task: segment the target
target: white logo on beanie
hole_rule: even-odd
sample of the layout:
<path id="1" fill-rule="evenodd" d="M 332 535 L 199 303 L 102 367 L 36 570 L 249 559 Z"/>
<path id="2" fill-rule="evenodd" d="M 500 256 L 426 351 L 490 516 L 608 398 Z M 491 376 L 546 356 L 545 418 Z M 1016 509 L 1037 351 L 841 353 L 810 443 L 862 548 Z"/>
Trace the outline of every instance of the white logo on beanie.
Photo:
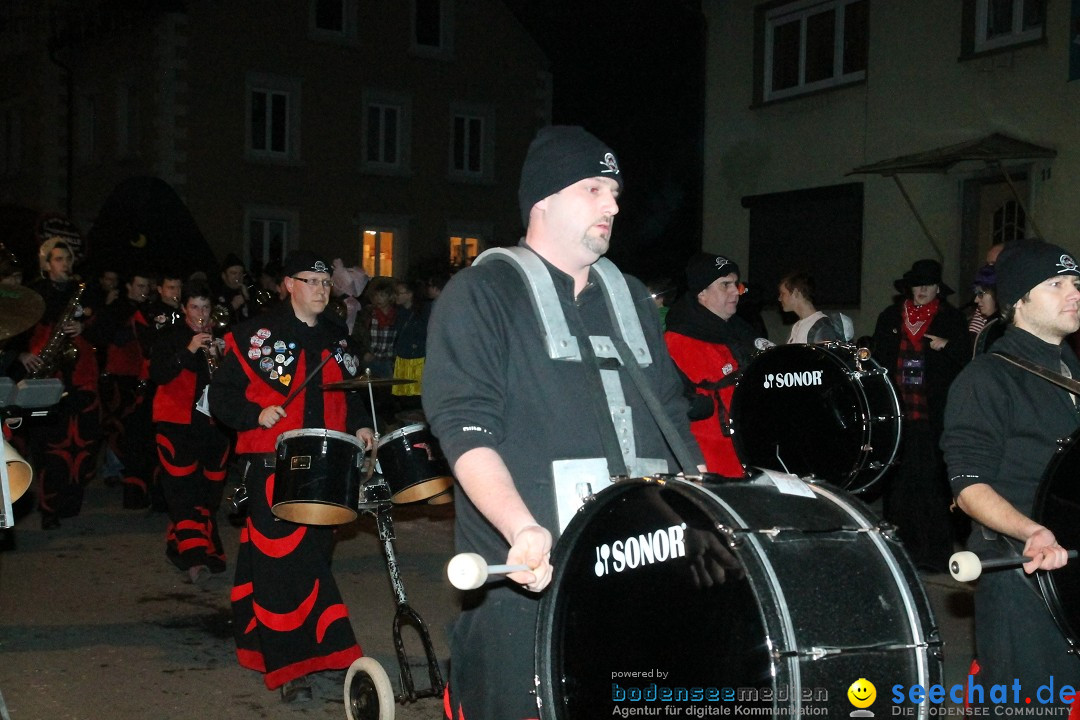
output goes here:
<path id="1" fill-rule="evenodd" d="M 730 263 L 730 260 L 722 256 L 716 256 L 715 261 L 715 268 L 720 271 L 722 268 Z"/>
<path id="2" fill-rule="evenodd" d="M 1062 254 L 1058 261 L 1058 265 L 1061 269 L 1057 271 L 1058 274 L 1066 272 L 1076 272 L 1080 271 L 1075 260 L 1069 254 Z"/>
<path id="3" fill-rule="evenodd" d="M 620 174 L 618 165 L 613 153 L 607 152 L 604 157 L 599 163 L 606 168 L 600 172 L 603 173 L 612 173 L 617 175 Z"/>
<path id="4" fill-rule="evenodd" d="M 322 272 L 326 273 L 331 271 L 327 267 L 323 261 L 319 260 L 314 263 L 311 271 L 318 272 Z"/>

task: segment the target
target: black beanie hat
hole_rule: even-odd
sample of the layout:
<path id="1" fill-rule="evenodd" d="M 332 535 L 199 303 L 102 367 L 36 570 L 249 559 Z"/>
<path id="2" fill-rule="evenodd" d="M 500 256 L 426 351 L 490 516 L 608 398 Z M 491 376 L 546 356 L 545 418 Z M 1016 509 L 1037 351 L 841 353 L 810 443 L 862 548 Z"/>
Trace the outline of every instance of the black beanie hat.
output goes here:
<path id="1" fill-rule="evenodd" d="M 733 261 L 721 255 L 701 253 L 689 259 L 686 269 L 687 290 L 695 296 L 710 285 L 716 280 L 729 274 L 734 273 L 737 277 L 741 277 L 738 265 Z"/>
<path id="2" fill-rule="evenodd" d="M 530 145 L 522 168 L 518 194 L 523 226 L 527 227 L 531 208 L 539 201 L 585 178 L 604 176 L 616 180 L 621 191 L 623 183 L 617 160 L 612 150 L 597 138 L 579 126 L 548 126 L 540 130 Z"/>
<path id="3" fill-rule="evenodd" d="M 1057 276 L 1080 276 L 1080 269 L 1071 255 L 1059 246 L 1039 240 L 1026 239 L 1009 241 L 999 256 L 995 266 L 997 278 L 997 301 L 1004 307 L 1012 305 L 1033 288 L 1048 279 Z"/>
<path id="4" fill-rule="evenodd" d="M 291 277 L 300 272 L 307 271 L 331 274 L 332 268 L 325 258 L 317 255 L 313 252 L 306 250 L 300 250 L 292 253 L 286 258 L 283 269 L 285 276 Z"/>

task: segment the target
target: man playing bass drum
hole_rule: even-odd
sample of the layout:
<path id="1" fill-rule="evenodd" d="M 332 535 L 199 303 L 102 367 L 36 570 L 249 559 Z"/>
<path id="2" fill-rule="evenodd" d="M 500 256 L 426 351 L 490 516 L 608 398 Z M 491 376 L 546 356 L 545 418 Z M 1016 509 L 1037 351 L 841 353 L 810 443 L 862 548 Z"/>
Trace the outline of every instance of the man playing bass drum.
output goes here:
<path id="1" fill-rule="evenodd" d="M 344 325 L 324 311 L 330 298 L 330 264 L 308 251 L 298 251 L 286 260 L 284 284 L 290 299 L 273 311 L 238 325 L 226 337 L 226 357 L 211 383 L 208 400 L 213 415 L 237 431 L 236 451 L 247 467 L 245 476 L 249 510 L 239 546 L 232 602 L 237 653 L 240 665 L 262 672 L 268 689 L 280 688 L 285 703 L 313 699 L 308 673 L 347 668 L 362 655 L 329 564 L 334 540 L 332 527 L 300 525 L 278 520 L 272 514 L 267 491 L 272 492 L 277 438 L 286 431 L 312 427 L 354 433 L 368 450 L 375 439 L 362 392 L 322 392 L 321 385 L 354 377 L 363 372 Z"/>
<path id="2" fill-rule="evenodd" d="M 1065 566 L 1068 557 L 1051 530 L 1031 519 L 1040 479 L 1058 448 L 1058 441 L 1080 428 L 1077 397 L 1056 385 L 989 352 L 976 357 L 958 376 L 949 390 L 942 446 L 957 504 L 976 521 L 967 548 L 986 557 L 1023 555 L 1032 558 L 1022 569 L 984 573 L 975 592 L 976 653 L 979 670 L 975 680 L 988 694 L 990 686 L 1020 684 L 1019 705 L 1044 684 L 1080 686 L 1080 667 L 1029 576 L 1036 571 L 1050 571 Z M 998 294 L 1008 328 L 992 349 L 1036 364 L 1050 371 L 1080 378 L 1080 361 L 1063 339 L 1080 328 L 1080 272 L 1072 256 L 1060 247 L 1036 240 L 1010 241 L 997 262 Z M 1054 701 L 1063 717 L 1066 705 L 1055 690 Z M 988 696 L 971 698 L 973 704 L 991 703 Z"/>

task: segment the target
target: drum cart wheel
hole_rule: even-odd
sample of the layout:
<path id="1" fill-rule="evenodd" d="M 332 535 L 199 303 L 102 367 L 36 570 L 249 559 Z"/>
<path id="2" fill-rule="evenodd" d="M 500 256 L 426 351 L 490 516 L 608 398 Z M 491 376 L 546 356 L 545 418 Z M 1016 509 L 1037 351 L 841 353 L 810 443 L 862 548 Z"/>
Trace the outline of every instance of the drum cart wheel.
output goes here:
<path id="1" fill-rule="evenodd" d="M 348 720 L 393 720 L 395 715 L 395 702 L 394 693 L 388 676 L 380 664 L 371 657 L 361 657 L 352 663 L 347 673 L 344 686 L 344 703 Z"/>

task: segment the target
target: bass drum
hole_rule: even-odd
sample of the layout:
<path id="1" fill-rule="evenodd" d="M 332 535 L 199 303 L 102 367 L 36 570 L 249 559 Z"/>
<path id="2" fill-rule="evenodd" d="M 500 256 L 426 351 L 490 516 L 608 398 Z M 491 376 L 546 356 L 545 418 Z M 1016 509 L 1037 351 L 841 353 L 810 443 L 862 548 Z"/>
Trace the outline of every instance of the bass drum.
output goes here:
<path id="1" fill-rule="evenodd" d="M 1080 431 L 1076 431 L 1068 438 L 1060 443 L 1059 449 L 1047 467 L 1037 492 L 1032 514 L 1034 519 L 1051 530 L 1060 545 L 1066 548 L 1080 548 L 1080 527 L 1076 520 L 1080 504 L 1080 446 Z M 1036 576 L 1044 599 L 1054 619 L 1072 648 L 1080 648 L 1080 562 L 1072 559 L 1062 568 L 1049 572 L 1037 572 Z"/>
<path id="2" fill-rule="evenodd" d="M 734 390 L 730 407 L 734 446 L 742 464 L 819 478 L 854 493 L 862 493 L 878 482 L 895 459 L 900 439 L 902 419 L 898 396 L 886 372 L 865 350 L 841 343 L 783 345 L 772 347 L 755 356 L 743 371 Z"/>
<path id="3" fill-rule="evenodd" d="M 698 716 L 751 714 L 776 718 L 808 716 L 848 717 L 852 709 L 846 690 L 861 677 L 878 687 L 878 701 L 868 709 L 880 717 L 889 713 L 888 688 L 896 684 L 928 686 L 942 681 L 941 645 L 932 613 L 915 568 L 897 540 L 885 534 L 867 506 L 837 488 L 808 484 L 795 477 L 759 473 L 749 481 L 702 485 L 669 476 L 618 481 L 584 504 L 559 540 L 553 554 L 554 577 L 539 605 L 537 667 L 542 718 L 564 720 L 625 716 L 624 711 L 649 706 L 660 716 Z M 915 712 L 923 718 L 930 703 L 922 703 Z"/>

